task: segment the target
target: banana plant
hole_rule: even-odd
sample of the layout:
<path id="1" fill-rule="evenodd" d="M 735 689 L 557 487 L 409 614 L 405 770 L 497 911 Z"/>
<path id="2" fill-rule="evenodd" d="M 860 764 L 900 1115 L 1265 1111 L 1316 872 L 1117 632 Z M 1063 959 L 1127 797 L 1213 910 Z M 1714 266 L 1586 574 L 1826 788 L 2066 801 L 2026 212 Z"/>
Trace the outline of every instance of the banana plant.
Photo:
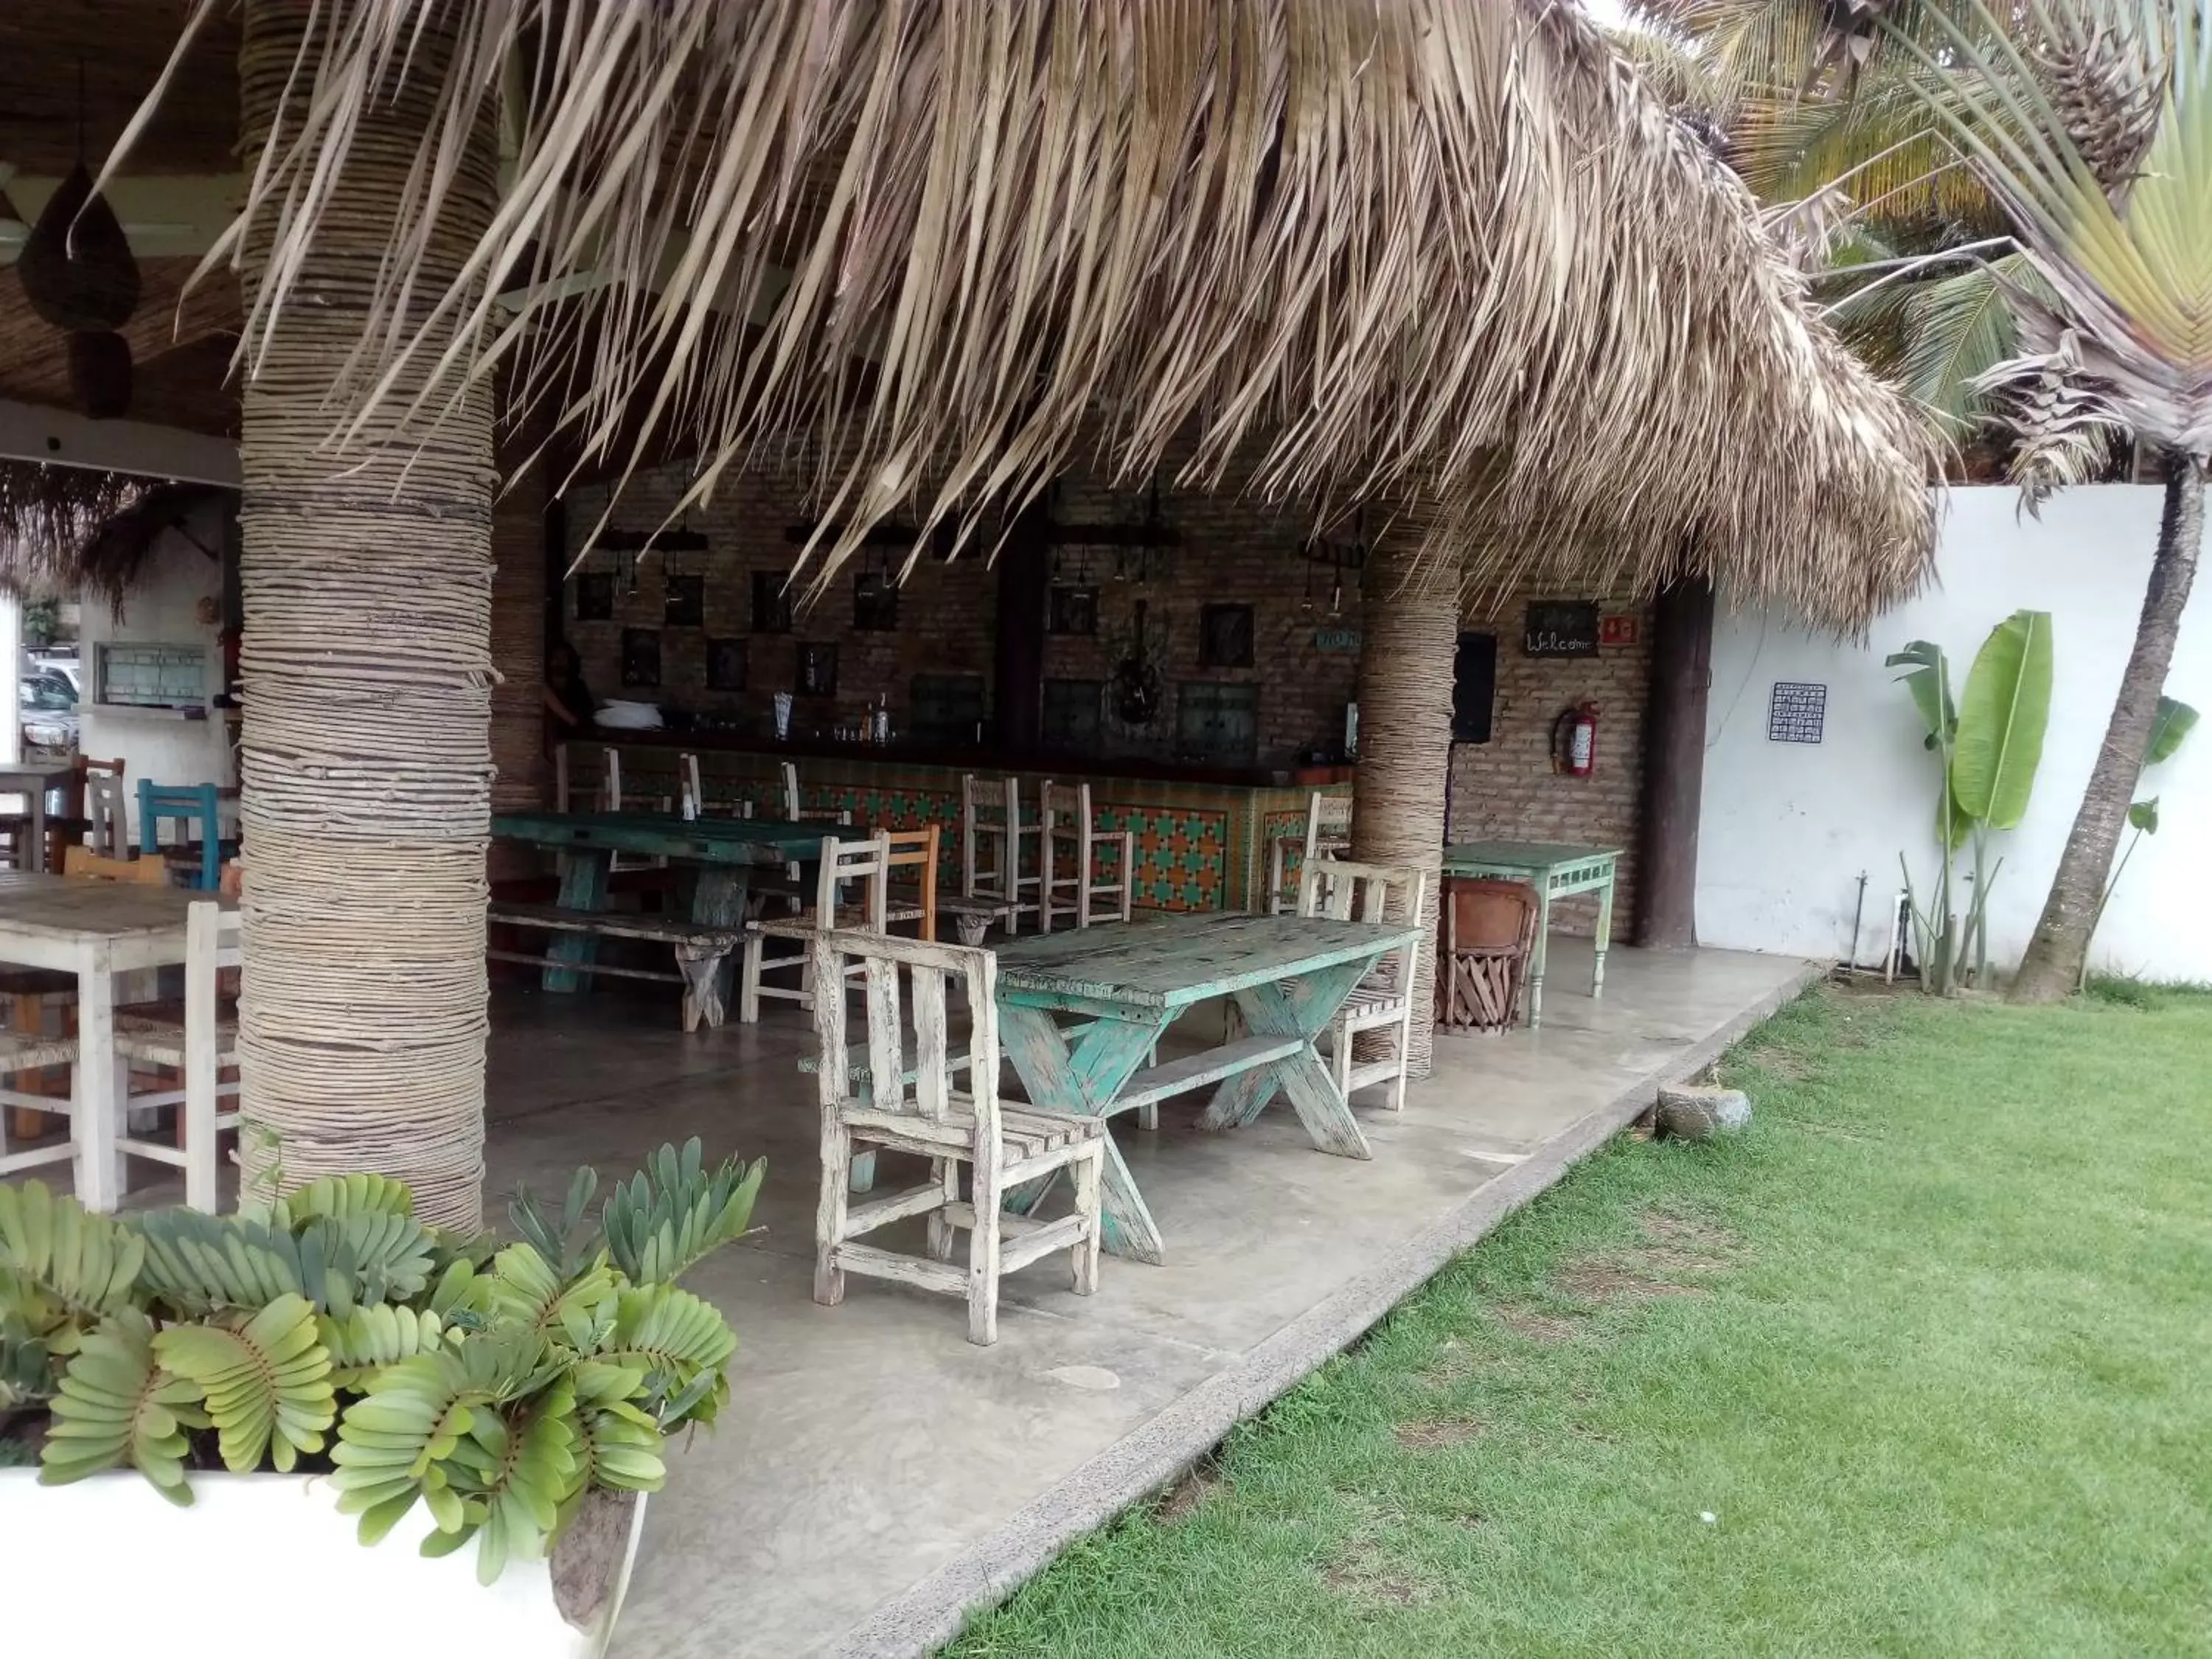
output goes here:
<path id="1" fill-rule="evenodd" d="M 421 1503 L 434 1523 L 423 1553 L 444 1555 L 474 1542 L 481 1581 L 550 1548 L 591 1490 L 653 1491 L 665 1479 L 665 1439 L 683 1425 L 711 1422 L 726 1400 L 737 1338 L 716 1310 L 674 1282 L 708 1255 L 745 1233 L 764 1166 L 730 1158 L 709 1169 L 697 1140 L 661 1150 L 612 1194 L 597 1225 L 586 1219 L 597 1179 L 580 1171 L 556 1219 L 522 1191 L 513 1209 L 520 1238 L 500 1249 L 422 1225 L 405 1186 L 377 1175 L 326 1177 L 289 1195 L 221 1218 L 181 1209 L 122 1218 L 96 1215 L 35 1182 L 0 1187 L 0 1428 L 27 1414 L 42 1419 L 41 1480 L 58 1484 L 108 1469 L 135 1468 L 173 1503 L 191 1503 L 191 1471 L 327 1468 L 364 1542 L 374 1543 Z"/>
<path id="2" fill-rule="evenodd" d="M 1992 629 L 1970 667 L 1963 702 L 1952 697 L 1948 658 L 1939 646 L 1915 641 L 1887 659 L 1887 666 L 1898 667 L 1925 727 L 1924 746 L 1941 761 L 1936 805 L 1937 866 L 1927 908 L 1921 908 L 1905 856 L 1899 854 L 1914 917 L 1924 983 L 1941 994 L 1969 976 L 1978 987 L 1988 983 L 1987 903 L 2004 861 L 1992 856 L 1991 835 L 2015 828 L 2027 813 L 2048 723 L 2053 672 L 2052 620 L 2048 613 L 2021 610 Z M 1963 926 L 1954 906 L 1956 854 L 1971 847 L 1973 869 Z"/>
<path id="3" fill-rule="evenodd" d="M 2199 720 L 2196 708 L 2166 696 L 2160 696 L 2151 739 L 2142 770 L 2145 772 L 2172 757 Z M 2132 801 L 2126 817 L 2132 833 L 2099 898 L 2090 923 L 2090 936 L 2093 940 L 2113 893 L 2143 835 L 2156 835 L 2160 826 L 2160 797 L 2154 796 Z M 2087 954 L 2085 951 L 2076 988 L 2086 988 L 2089 972 Z"/>

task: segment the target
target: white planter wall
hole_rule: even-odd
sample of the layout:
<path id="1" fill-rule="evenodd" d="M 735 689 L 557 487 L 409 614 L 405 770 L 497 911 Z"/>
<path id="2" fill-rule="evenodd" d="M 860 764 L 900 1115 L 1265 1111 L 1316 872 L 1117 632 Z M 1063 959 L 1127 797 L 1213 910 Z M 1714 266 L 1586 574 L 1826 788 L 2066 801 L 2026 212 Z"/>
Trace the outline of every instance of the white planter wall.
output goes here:
<path id="1" fill-rule="evenodd" d="M 545 1560 L 516 1561 L 489 1588 L 476 1582 L 476 1544 L 440 1559 L 422 1558 L 418 1546 L 432 1528 L 427 1509 L 419 1504 L 373 1550 L 357 1542 L 356 1518 L 337 1512 L 335 1491 L 324 1476 L 193 1473 L 190 1507 L 173 1506 L 133 1470 L 100 1475 L 61 1486 L 39 1486 L 35 1469 L 0 1469 L 0 1539 L 5 1539 L 6 1582 L 0 1651 L 26 1655 L 162 1655 L 181 1659 L 290 1652 L 320 1659 L 426 1659 L 434 1655 L 482 1656 L 483 1659 L 599 1659 L 612 1629 L 643 1524 L 642 1498 L 622 1516 L 628 1525 L 602 1540 L 596 1560 L 611 1587 L 582 1630 L 562 1618 Z"/>
<path id="2" fill-rule="evenodd" d="M 1990 915 L 1992 959 L 2009 970 L 2030 937 L 2105 730 L 2136 623 L 2155 544 L 2160 492 L 2148 486 L 2101 486 L 2066 492 L 2045 503 L 2040 520 L 2018 516 L 2016 491 L 1984 487 L 1951 491 L 1940 545 L 1940 587 L 1876 620 L 1866 645 L 1841 644 L 1762 612 L 1725 614 L 1716 623 L 1699 862 L 1697 922 L 1704 945 L 1838 959 L 1849 949 L 1857 874 L 1869 874 L 1869 924 L 1858 959 L 1873 961 L 1887 940 L 1884 908 L 1899 886 L 1899 852 L 1906 852 L 1921 884 L 1934 869 L 1935 760 L 1921 748 L 1918 716 L 1882 659 L 1911 640 L 1929 638 L 1951 653 L 1955 689 L 1991 627 L 2018 608 L 2052 612 L 2057 676 L 2051 725 L 2029 816 L 2017 831 L 1997 838 L 2005 860 Z M 2212 981 L 2212 577 L 2199 576 L 2166 689 L 2207 715 L 2177 758 L 2149 774 L 2139 793 L 2161 796 L 2162 829 L 2142 842 L 2097 937 L 2097 965 L 2159 979 Z M 1827 686 L 1825 740 L 1817 746 L 1769 741 L 1767 708 L 1776 681 L 1812 681 Z"/>

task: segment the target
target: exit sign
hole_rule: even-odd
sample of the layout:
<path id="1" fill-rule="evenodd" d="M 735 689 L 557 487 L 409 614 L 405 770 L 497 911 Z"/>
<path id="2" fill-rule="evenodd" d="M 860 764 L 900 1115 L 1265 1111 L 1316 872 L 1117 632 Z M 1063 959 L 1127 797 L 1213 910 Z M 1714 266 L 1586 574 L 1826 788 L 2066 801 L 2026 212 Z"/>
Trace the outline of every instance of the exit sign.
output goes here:
<path id="1" fill-rule="evenodd" d="M 1636 615 L 1605 616 L 1601 623 L 1601 643 L 1607 647 L 1632 646 L 1638 641 L 1639 620 Z"/>

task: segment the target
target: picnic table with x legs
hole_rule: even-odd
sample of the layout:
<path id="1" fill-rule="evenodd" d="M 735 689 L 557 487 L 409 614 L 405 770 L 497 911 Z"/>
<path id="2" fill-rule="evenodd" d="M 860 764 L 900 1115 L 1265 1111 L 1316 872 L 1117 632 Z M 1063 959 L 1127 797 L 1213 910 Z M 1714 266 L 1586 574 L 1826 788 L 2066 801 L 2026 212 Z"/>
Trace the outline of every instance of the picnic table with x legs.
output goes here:
<path id="1" fill-rule="evenodd" d="M 1314 1043 L 1353 989 L 1384 954 L 1414 937 L 1415 930 L 1320 918 L 1203 915 L 1018 939 L 998 950 L 997 1000 L 1001 1046 L 1036 1107 L 1103 1118 L 1210 1085 L 1214 1089 L 1201 1127 L 1221 1130 L 1253 1121 L 1279 1092 L 1287 1100 L 1320 1151 L 1365 1159 L 1371 1150 Z M 1106 1152 L 1104 1247 L 1116 1254 L 1156 1263 L 1164 1258 L 1161 1234 L 1109 1133 Z M 1243 1012 L 1248 1036 L 1211 1049 L 1146 1066 L 1162 1035 L 1179 1013 L 1203 1000 L 1230 996 Z"/>
<path id="2" fill-rule="evenodd" d="M 617 853 L 663 858 L 688 877 L 688 920 L 701 924 L 743 927 L 751 872 L 757 866 L 780 869 L 793 862 L 818 862 L 824 827 L 764 819 L 685 818 L 670 814 L 532 812 L 501 813 L 493 817 L 494 836 L 552 848 L 559 854 L 560 908 L 591 912 L 605 910 L 611 865 Z M 573 932 L 557 937 L 548 952 L 564 965 L 544 969 L 541 984 L 549 992 L 574 992 L 580 988 L 580 972 L 595 959 L 599 939 L 592 933 Z"/>

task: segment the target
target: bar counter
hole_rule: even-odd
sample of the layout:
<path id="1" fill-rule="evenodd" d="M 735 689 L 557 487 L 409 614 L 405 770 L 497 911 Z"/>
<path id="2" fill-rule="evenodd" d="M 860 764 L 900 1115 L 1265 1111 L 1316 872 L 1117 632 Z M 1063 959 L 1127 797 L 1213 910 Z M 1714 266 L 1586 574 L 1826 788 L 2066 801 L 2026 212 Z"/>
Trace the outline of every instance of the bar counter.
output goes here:
<path id="1" fill-rule="evenodd" d="M 696 755 L 707 811 L 727 812 L 745 800 L 763 817 L 781 813 L 781 763 L 797 765 L 805 811 L 849 811 L 854 825 L 901 829 L 943 824 L 945 878 L 957 880 L 962 776 L 1020 777 L 1026 813 L 1043 781 L 1089 785 L 1100 828 L 1135 832 L 1137 906 L 1171 912 L 1265 908 L 1269 841 L 1280 835 L 1301 838 L 1312 793 L 1350 793 L 1350 768 L 1278 769 L 1193 766 L 1122 757 L 1036 755 L 1012 762 L 1003 752 L 809 740 L 769 743 L 716 732 L 605 731 L 568 744 L 565 771 L 573 800 L 586 802 L 603 775 L 602 750 L 620 750 L 623 807 L 650 810 L 680 799 L 681 755 Z"/>

